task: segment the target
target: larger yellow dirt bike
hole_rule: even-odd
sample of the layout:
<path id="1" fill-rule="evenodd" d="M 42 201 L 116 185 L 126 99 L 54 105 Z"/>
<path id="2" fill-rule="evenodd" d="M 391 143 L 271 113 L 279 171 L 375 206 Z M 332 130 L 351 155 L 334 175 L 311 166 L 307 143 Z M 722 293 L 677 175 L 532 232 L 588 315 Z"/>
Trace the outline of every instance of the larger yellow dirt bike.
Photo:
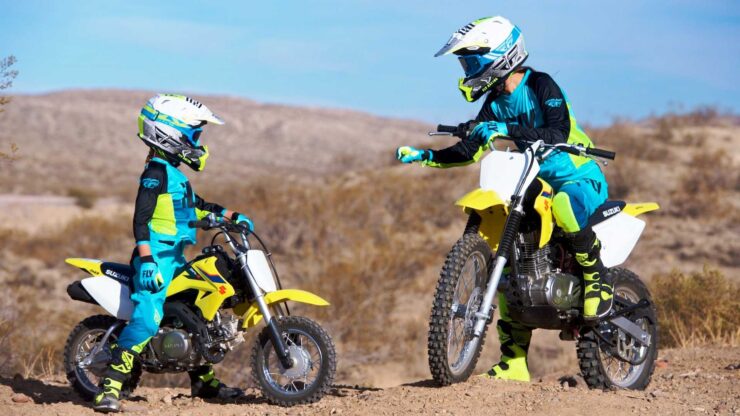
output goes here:
<path id="1" fill-rule="evenodd" d="M 272 403 L 284 406 L 314 402 L 320 399 L 331 387 L 336 369 L 336 352 L 330 336 L 315 322 L 305 317 L 291 316 L 285 302 L 290 301 L 325 307 L 329 303 L 317 295 L 301 290 L 282 288 L 267 250 L 258 236 L 245 227 L 212 217 L 189 224 L 194 228 L 220 230 L 201 254 L 177 271 L 167 290 L 167 298 L 159 331 L 142 352 L 123 393 L 130 394 L 139 382 L 142 372 L 183 372 L 204 364 L 221 362 L 227 353 L 244 341 L 243 332 L 255 329 L 262 322 L 266 323 L 252 347 L 251 372 L 263 395 Z M 110 347 L 132 314 L 133 304 L 129 297 L 132 290 L 134 270 L 128 265 L 78 258 L 68 258 L 66 262 L 94 276 L 73 282 L 66 290 L 72 299 L 101 306 L 110 315 L 97 315 L 86 318 L 73 329 L 65 345 L 64 365 L 68 380 L 83 398 L 90 400 L 97 394 L 99 382 L 111 358 Z M 219 235 L 223 236 L 231 254 L 214 242 Z M 251 248 L 249 235 L 258 240 L 263 250 Z"/>
<path id="2" fill-rule="evenodd" d="M 556 225 L 552 212 L 553 188 L 538 176 L 540 162 L 558 150 L 576 155 L 614 159 L 614 152 L 568 144 L 547 144 L 542 141 L 516 140 L 521 152 L 493 151 L 481 161 L 480 188 L 462 197 L 457 203 L 469 217 L 464 233 L 448 254 L 438 282 L 431 313 L 428 343 L 429 366 L 434 379 L 442 386 L 466 380 L 474 370 L 483 345 L 487 328 L 492 321 L 497 291 L 505 299 L 511 318 L 533 328 L 559 330 L 562 340 L 576 340 L 579 365 L 586 383 L 593 388 L 615 387 L 641 390 L 648 385 L 654 368 L 657 351 L 658 326 L 655 309 L 646 286 L 634 273 L 618 266 L 624 262 L 637 243 L 645 224 L 637 215 L 658 209 L 657 203 L 628 204 L 622 201 L 608 201 L 596 210 L 589 222 L 602 244 L 601 257 L 614 286 L 614 309 L 595 324 L 582 320 L 583 279 L 580 267 L 569 251 L 564 232 Z M 439 125 L 438 132 L 464 137 L 468 134 L 465 124 L 459 127 Z"/>

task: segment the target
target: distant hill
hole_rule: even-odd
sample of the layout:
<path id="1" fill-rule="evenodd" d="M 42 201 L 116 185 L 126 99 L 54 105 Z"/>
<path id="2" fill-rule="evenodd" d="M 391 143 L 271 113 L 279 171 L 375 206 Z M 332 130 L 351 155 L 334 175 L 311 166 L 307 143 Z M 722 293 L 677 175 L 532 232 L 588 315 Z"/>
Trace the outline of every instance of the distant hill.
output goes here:
<path id="1" fill-rule="evenodd" d="M 91 188 L 95 191 L 118 193 L 136 186 L 135 182 L 142 168 L 147 149 L 136 137 L 138 111 L 154 92 L 111 90 L 75 90 L 48 94 L 16 96 L 0 117 L 0 144 L 6 151 L 11 142 L 19 145 L 18 158 L 12 165 L 0 166 L 0 193 L 66 193 L 69 188 Z M 205 141 L 211 149 L 210 168 L 198 175 L 193 175 L 195 183 L 213 180 L 230 183 L 242 180 L 244 175 L 291 175 L 298 178 L 309 179 L 346 170 L 361 170 L 392 163 L 394 148 L 402 143 L 418 143 L 425 140 L 428 126 L 418 122 L 378 117 L 353 111 L 265 104 L 239 98 L 216 96 L 197 96 L 226 121 L 226 126 L 208 126 L 204 134 Z"/>

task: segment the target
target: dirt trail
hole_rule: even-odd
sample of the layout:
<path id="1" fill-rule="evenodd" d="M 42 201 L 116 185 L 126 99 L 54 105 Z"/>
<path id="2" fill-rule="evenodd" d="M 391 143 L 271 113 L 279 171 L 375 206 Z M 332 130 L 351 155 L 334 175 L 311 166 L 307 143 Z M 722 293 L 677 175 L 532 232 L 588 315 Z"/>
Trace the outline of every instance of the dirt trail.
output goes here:
<path id="1" fill-rule="evenodd" d="M 190 399 L 187 389 L 140 388 L 125 405 L 125 414 L 168 415 L 282 415 L 371 414 L 375 415 L 430 414 L 479 415 L 483 414 L 592 415 L 596 412 L 600 416 L 630 414 L 740 414 L 740 347 L 669 350 L 663 350 L 652 382 L 646 391 L 589 391 L 581 378 L 560 374 L 553 374 L 528 384 L 472 378 L 469 382 L 445 388 L 437 388 L 429 380 L 383 389 L 365 388 L 358 386 L 335 386 L 331 394 L 316 404 L 286 409 L 268 405 L 261 399 L 256 391 L 249 389 L 247 398 L 238 403 L 208 402 Z M 46 380 L 16 378 L 0 378 L 0 415 L 80 415 L 93 413 L 61 379 Z"/>

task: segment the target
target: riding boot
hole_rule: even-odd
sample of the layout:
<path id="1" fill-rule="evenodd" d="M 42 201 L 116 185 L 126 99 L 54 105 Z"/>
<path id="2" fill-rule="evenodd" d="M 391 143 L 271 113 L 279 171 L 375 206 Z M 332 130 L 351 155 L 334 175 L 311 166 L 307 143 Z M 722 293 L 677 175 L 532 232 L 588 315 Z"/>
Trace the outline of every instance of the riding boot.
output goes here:
<path id="1" fill-rule="evenodd" d="M 572 247 L 576 260 L 582 268 L 584 283 L 584 294 L 583 317 L 587 320 L 594 320 L 602 317 L 609 313 L 612 307 L 613 299 L 613 289 L 605 267 L 600 258 L 600 242 L 590 227 L 573 234 L 571 241 Z"/>
<path id="2" fill-rule="evenodd" d="M 243 390 L 236 388 L 229 387 L 215 378 L 215 374 L 211 365 L 204 365 L 188 372 L 191 380 L 191 397 L 227 399 L 234 399 L 244 396 Z"/>
<path id="3" fill-rule="evenodd" d="M 119 412 L 121 407 L 120 402 L 121 391 L 124 385 L 130 378 L 133 367 L 136 359 L 138 359 L 138 354 L 134 351 L 117 346 L 113 346 L 111 350 L 112 358 L 107 370 L 101 386 L 102 390 L 94 399 L 93 410 L 104 413 L 115 412 Z"/>
<path id="4" fill-rule="evenodd" d="M 499 308 L 500 318 L 497 323 L 497 329 L 499 336 L 501 353 L 502 353 L 500 362 L 492 366 L 490 370 L 482 375 L 483 377 L 528 382 L 530 381 L 530 375 L 528 370 L 527 355 L 532 333 L 532 329 L 527 327 L 522 324 L 511 319 L 508 313 L 508 307 L 504 296 L 499 293 Z"/>

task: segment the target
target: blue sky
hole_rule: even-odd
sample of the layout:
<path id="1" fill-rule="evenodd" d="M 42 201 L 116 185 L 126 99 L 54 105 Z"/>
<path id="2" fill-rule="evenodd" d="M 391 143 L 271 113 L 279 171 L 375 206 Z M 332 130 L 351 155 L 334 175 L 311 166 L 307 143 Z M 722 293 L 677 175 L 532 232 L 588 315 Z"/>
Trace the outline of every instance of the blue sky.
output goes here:
<path id="1" fill-rule="evenodd" d="M 530 54 L 528 64 L 551 74 L 569 96 L 579 120 L 596 124 L 606 123 L 614 117 L 640 118 L 653 113 L 708 104 L 740 112 L 740 1 L 686 1 L 682 0 L 620 1 L 473 1 L 463 2 L 419 0 L 271 1 L 68 1 L 0 0 L 0 55 L 16 54 L 20 73 L 12 92 L 35 93 L 71 88 L 120 88 L 200 94 L 227 94 L 268 102 L 349 108 L 378 114 L 450 123 L 465 120 L 477 112 L 480 103 L 466 104 L 456 87 L 462 69 L 453 57 L 432 58 L 453 31 L 475 18 L 500 14 L 522 27 Z"/>

